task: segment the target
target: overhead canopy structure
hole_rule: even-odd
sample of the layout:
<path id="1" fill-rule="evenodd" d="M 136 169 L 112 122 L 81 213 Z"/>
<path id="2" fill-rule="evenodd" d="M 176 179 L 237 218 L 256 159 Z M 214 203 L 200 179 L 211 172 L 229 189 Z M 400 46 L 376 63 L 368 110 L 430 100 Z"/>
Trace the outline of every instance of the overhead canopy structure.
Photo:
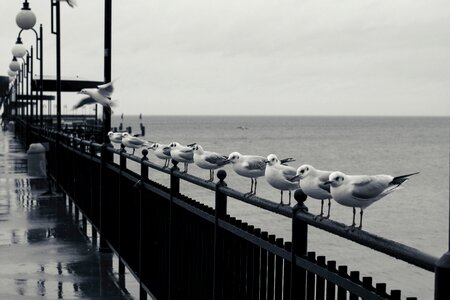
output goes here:
<path id="1" fill-rule="evenodd" d="M 35 100 L 39 101 L 40 99 L 40 95 L 26 95 L 18 94 L 16 97 L 17 100 Z M 50 101 L 51 101 L 55 100 L 55 96 L 51 95 L 43 95 L 43 100 Z"/>
<path id="2" fill-rule="evenodd" d="M 95 88 L 99 85 L 105 84 L 101 81 L 92 81 L 73 79 L 61 79 L 61 92 L 78 92 L 84 88 Z M 48 78 L 43 80 L 43 90 L 50 92 L 56 92 L 56 79 L 50 79 Z M 34 79 L 32 82 L 32 90 L 41 90 L 40 82 L 41 83 L 39 79 Z"/>

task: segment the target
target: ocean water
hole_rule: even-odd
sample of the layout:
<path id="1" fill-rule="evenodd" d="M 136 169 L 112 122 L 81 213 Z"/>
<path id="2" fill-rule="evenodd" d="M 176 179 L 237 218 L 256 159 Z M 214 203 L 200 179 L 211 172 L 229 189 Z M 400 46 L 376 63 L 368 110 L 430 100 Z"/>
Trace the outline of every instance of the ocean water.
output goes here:
<path id="1" fill-rule="evenodd" d="M 402 189 L 382 199 L 365 210 L 363 229 L 378 235 L 413 247 L 438 257 L 447 251 L 449 225 L 449 118 L 405 117 L 262 117 L 239 116 L 234 117 L 194 116 L 143 116 L 142 121 L 136 116 L 124 116 L 123 126 L 132 126 L 134 133 L 138 133 L 140 121 L 146 128 L 146 139 L 163 143 L 175 141 L 185 144 L 196 142 L 202 145 L 204 149 L 219 152 L 225 155 L 235 151 L 245 154 L 267 155 L 273 153 L 280 157 L 294 157 L 296 161 L 289 164 L 295 168 L 306 163 L 325 170 L 339 170 L 349 174 L 381 174 L 400 175 L 420 171 L 419 175 L 413 176 Z M 339 265 L 348 265 L 350 270 L 360 270 L 362 276 L 374 276 L 374 282 L 386 282 L 389 289 L 402 289 L 402 296 L 415 296 L 421 299 L 433 299 L 434 274 L 322 231 L 310 227 L 308 251 L 315 251 L 320 255 L 326 255 L 328 260 L 336 260 Z M 229 198 L 229 213 L 287 240 L 291 237 L 290 220 L 255 208 Z M 182 182 L 182 192 L 213 207 L 213 193 Z M 226 166 L 228 187 L 245 192 L 249 191 L 250 180 L 236 175 L 230 166 Z M 332 202 L 331 219 L 351 225 L 352 209 Z M 258 196 L 279 203 L 279 192 L 268 185 L 264 178 L 258 180 Z M 189 173 L 207 179 L 210 173 L 191 164 Z M 320 213 L 320 201 L 309 199 L 306 203 L 311 213 Z M 168 176 L 150 171 L 150 178 L 168 186 Z M 113 116 L 112 126 L 118 126 L 121 121 L 118 116 Z M 150 153 L 149 158 L 153 161 L 160 161 Z M 139 171 L 138 166 L 130 164 L 130 168 Z"/>

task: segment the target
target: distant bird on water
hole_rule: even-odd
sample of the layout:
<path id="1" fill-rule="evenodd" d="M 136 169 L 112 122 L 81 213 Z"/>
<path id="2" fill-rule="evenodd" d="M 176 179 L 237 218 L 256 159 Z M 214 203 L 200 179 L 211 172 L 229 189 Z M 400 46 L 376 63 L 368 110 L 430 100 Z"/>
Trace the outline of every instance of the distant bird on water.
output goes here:
<path id="1" fill-rule="evenodd" d="M 74 104 L 73 110 L 89 104 L 100 104 L 108 110 L 111 110 L 111 107 L 115 106 L 116 103 L 110 99 L 111 96 L 114 90 L 113 82 L 101 85 L 96 88 L 85 88 L 80 91 L 79 94 L 84 94 L 88 96 L 82 99 L 75 105 Z"/>
<path id="2" fill-rule="evenodd" d="M 172 142 L 170 145 L 171 150 L 170 151 L 171 156 L 174 160 L 179 162 L 184 163 L 184 169 L 183 173 L 187 173 L 188 169 L 188 164 L 193 163 L 193 150 L 192 146 L 196 143 L 185 146 L 182 145 L 177 142 Z"/>
<path id="3" fill-rule="evenodd" d="M 288 205 L 292 204 L 291 203 L 291 191 L 294 190 L 299 189 L 299 180 L 298 178 L 291 181 L 296 174 L 296 169 L 290 166 L 284 165 L 282 164 L 275 154 L 269 154 L 266 161 L 267 165 L 265 172 L 265 177 L 268 183 L 273 187 L 280 190 L 280 205 L 284 205 L 283 200 L 283 191 L 289 191 L 289 200 Z"/>
<path id="4" fill-rule="evenodd" d="M 150 145 L 149 149 L 153 150 L 156 157 L 157 157 L 164 160 L 165 162 L 163 167 L 165 168 L 169 166 L 170 160 L 171 159 L 170 150 L 171 149 L 169 145 L 165 145 L 157 143 L 152 143 L 154 144 Z"/>
<path id="5" fill-rule="evenodd" d="M 123 134 L 122 132 L 122 142 L 126 147 L 134 149 L 132 154 L 134 155 L 136 149 L 140 148 L 144 146 L 150 146 L 150 142 L 151 144 L 152 142 L 144 140 L 134 136 L 131 136 L 128 132 L 124 132 Z"/>
<path id="6" fill-rule="evenodd" d="M 73 8 L 78 5 L 77 4 L 76 0 L 57 0 L 60 2 L 65 2 L 71 7 Z"/>
<path id="7" fill-rule="evenodd" d="M 122 142 L 122 133 L 120 132 L 115 132 L 109 131 L 108 134 L 108 136 L 110 140 L 112 143 L 121 144 Z"/>
<path id="8" fill-rule="evenodd" d="M 224 166 L 230 162 L 227 157 L 215 152 L 207 151 L 204 150 L 201 145 L 195 144 L 193 147 L 193 154 L 194 152 L 193 158 L 194 162 L 197 166 L 201 168 L 210 170 L 210 176 L 209 181 L 214 181 L 214 170 Z"/>
<path id="9" fill-rule="evenodd" d="M 394 177 L 390 175 L 347 175 L 341 172 L 334 172 L 330 174 L 328 183 L 331 184 L 331 194 L 334 200 L 340 204 L 346 206 L 353 208 L 353 221 L 351 227 L 356 225 L 355 221 L 356 207 L 360 207 L 360 223 L 359 228 L 362 228 L 363 210 L 375 202 L 396 190 L 413 175 L 420 173 L 418 172 Z"/>
<path id="10" fill-rule="evenodd" d="M 326 184 L 332 171 L 324 171 L 316 169 L 312 166 L 306 164 L 301 166 L 297 169 L 296 176 L 290 179 L 293 181 L 300 178 L 299 185 L 303 192 L 308 196 L 315 199 L 321 200 L 321 211 L 319 217 L 323 217 L 323 208 L 324 200 L 328 198 L 328 212 L 325 218 L 329 218 L 330 214 L 331 200 L 330 185 Z"/>

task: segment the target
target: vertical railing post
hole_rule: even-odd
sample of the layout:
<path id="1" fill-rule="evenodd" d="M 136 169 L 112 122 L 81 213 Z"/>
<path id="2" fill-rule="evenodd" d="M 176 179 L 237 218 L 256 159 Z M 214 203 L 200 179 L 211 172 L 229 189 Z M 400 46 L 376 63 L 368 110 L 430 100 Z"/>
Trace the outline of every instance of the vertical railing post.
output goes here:
<path id="1" fill-rule="evenodd" d="M 142 262 L 142 258 L 143 254 L 142 248 L 144 244 L 143 220 L 145 214 L 143 211 L 143 191 L 142 184 L 148 181 L 148 177 L 149 173 L 148 167 L 143 163 L 149 160 L 147 156 L 149 151 L 145 148 L 142 152 L 143 156 L 141 159 L 141 174 L 139 190 L 139 272 L 138 270 L 140 280 L 139 284 L 140 288 L 139 296 L 139 300 L 147 300 L 147 293 L 143 287 L 142 283 L 143 271 Z"/>
<path id="2" fill-rule="evenodd" d="M 435 300 L 439 300 L 450 299 L 450 251 L 442 256 L 437 262 L 435 268 Z"/>
<path id="3" fill-rule="evenodd" d="M 118 245 L 119 259 L 119 263 L 118 268 L 119 276 L 124 276 L 125 272 L 125 266 L 121 259 L 122 255 L 121 253 L 122 233 L 122 223 L 123 225 L 122 215 L 121 211 L 122 201 L 127 199 L 122 199 L 122 195 L 124 194 L 123 188 L 124 190 L 123 184 L 122 184 L 124 179 L 123 178 L 122 174 L 120 174 L 119 185 L 119 200 L 118 215 L 119 213 L 118 220 L 119 227 L 118 238 Z M 127 168 L 127 158 L 122 154 L 126 153 L 125 146 L 124 144 L 121 144 L 120 155 L 120 173 L 124 172 Z"/>
<path id="4" fill-rule="evenodd" d="M 100 207 L 99 222 L 100 240 L 99 251 L 106 253 L 111 252 L 111 249 L 108 247 L 105 236 L 107 230 L 106 226 L 107 226 L 105 218 L 106 214 L 110 211 L 107 203 L 109 199 L 109 195 L 107 194 L 109 190 L 108 186 L 109 186 L 107 175 L 107 163 L 109 162 L 108 157 L 110 156 L 107 149 L 107 144 L 103 142 L 101 149 L 101 160 L 100 183 Z"/>
<path id="5" fill-rule="evenodd" d="M 216 185 L 215 196 L 215 213 L 214 236 L 214 252 L 213 256 L 214 260 L 213 271 L 213 299 L 217 300 L 223 298 L 223 281 L 224 279 L 223 274 L 224 268 L 223 261 L 224 263 L 223 238 L 223 231 L 219 227 L 218 223 L 219 219 L 224 219 L 227 211 L 227 196 L 220 191 L 220 187 L 226 187 L 227 185 L 224 180 L 228 174 L 224 170 L 220 170 L 216 173 L 219 180 Z"/>
<path id="6" fill-rule="evenodd" d="M 175 176 L 174 172 L 178 172 L 179 170 L 178 166 L 178 161 L 172 160 L 173 166 L 170 171 L 170 193 L 169 216 L 169 228 L 168 251 L 169 263 L 168 270 L 168 299 L 170 300 L 172 296 L 172 285 L 173 267 L 173 263 L 174 259 L 173 258 L 174 252 L 172 248 L 173 240 L 173 222 L 174 224 L 173 215 L 173 198 L 179 195 L 180 189 L 180 181 L 179 177 Z"/>
<path id="7" fill-rule="evenodd" d="M 298 256 L 306 258 L 307 254 L 308 229 L 308 225 L 297 217 L 297 214 L 302 211 L 308 211 L 308 208 L 304 204 L 308 196 L 302 192 L 299 188 L 294 195 L 295 200 L 299 203 L 293 207 L 292 226 L 292 252 L 291 287 L 291 299 L 306 299 L 306 270 L 299 268 L 296 264 L 296 257 Z"/>

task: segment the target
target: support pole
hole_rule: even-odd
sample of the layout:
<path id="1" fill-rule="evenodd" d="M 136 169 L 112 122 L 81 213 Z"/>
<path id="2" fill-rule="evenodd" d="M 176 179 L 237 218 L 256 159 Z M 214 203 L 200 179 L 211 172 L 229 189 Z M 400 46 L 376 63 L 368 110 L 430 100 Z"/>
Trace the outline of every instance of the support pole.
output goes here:
<path id="1" fill-rule="evenodd" d="M 112 36 L 112 0 L 105 0 L 105 18 L 104 31 L 105 29 L 104 36 L 104 82 L 106 83 L 111 82 L 111 58 Z M 103 129 L 101 142 L 109 142 L 107 134 L 111 129 L 111 110 L 103 108 Z"/>

